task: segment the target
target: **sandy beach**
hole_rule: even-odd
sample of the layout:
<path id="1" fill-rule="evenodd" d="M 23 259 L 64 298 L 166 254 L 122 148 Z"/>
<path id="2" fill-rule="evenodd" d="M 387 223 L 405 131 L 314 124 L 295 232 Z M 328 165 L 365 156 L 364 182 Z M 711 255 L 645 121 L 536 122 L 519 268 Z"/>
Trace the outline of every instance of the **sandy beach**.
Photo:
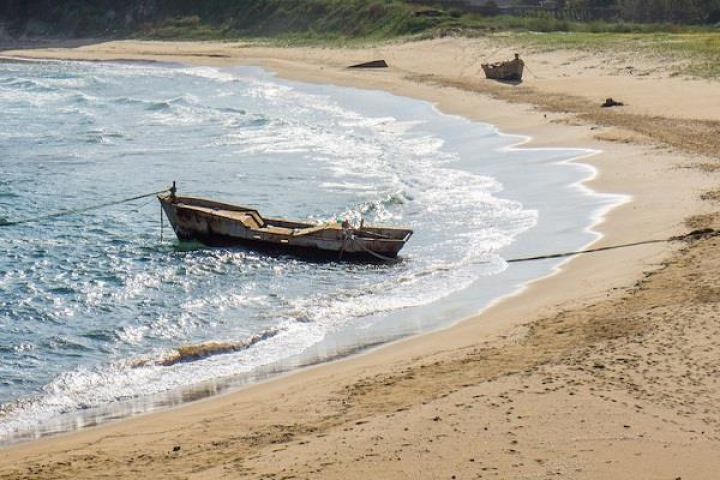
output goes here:
<path id="1" fill-rule="evenodd" d="M 449 329 L 400 341 L 365 354 L 295 372 L 240 391 L 163 411 L 0 450 L 0 478 L 338 478 L 426 478 L 713 479 L 720 470 L 720 387 L 716 353 L 720 343 L 720 295 L 717 250 L 720 238 L 712 237 L 619 249 L 577 257 L 552 276 L 535 282 L 522 292 Z M 717 212 L 720 141 L 720 83 L 673 75 L 665 59 L 571 51 L 520 51 L 531 72 L 519 86 L 500 84 L 483 79 L 480 63 L 509 57 L 521 46 L 485 39 L 445 38 L 353 49 L 263 47 L 240 43 L 118 41 L 73 47 L 0 52 L 0 59 L 152 60 L 214 66 L 258 65 L 288 79 L 382 90 L 435 103 L 441 111 L 496 125 L 504 132 L 532 136 L 531 146 L 584 147 L 602 152 L 582 161 L 597 167 L 598 175 L 586 185 L 596 191 L 631 195 L 631 201 L 613 210 L 597 228 L 604 235 L 596 247 L 666 238 L 698 228 L 720 228 Z M 382 58 L 391 65 L 387 70 L 346 70 L 348 64 Z M 600 109 L 607 96 L 626 103 L 624 107 Z"/>

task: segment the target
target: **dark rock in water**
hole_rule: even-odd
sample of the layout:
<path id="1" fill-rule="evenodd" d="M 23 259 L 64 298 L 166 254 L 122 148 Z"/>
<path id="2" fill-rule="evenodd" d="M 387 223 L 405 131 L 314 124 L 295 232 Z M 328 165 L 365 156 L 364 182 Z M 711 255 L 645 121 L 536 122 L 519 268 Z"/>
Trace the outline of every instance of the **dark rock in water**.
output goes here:
<path id="1" fill-rule="evenodd" d="M 605 108 L 617 106 L 624 106 L 624 104 L 625 103 L 616 101 L 611 98 L 607 98 L 605 102 L 601 105 L 601 107 Z"/>
<path id="2" fill-rule="evenodd" d="M 375 61 L 371 61 L 353 65 L 352 65 L 347 68 L 388 68 L 388 65 L 385 60 L 373 60 Z"/>

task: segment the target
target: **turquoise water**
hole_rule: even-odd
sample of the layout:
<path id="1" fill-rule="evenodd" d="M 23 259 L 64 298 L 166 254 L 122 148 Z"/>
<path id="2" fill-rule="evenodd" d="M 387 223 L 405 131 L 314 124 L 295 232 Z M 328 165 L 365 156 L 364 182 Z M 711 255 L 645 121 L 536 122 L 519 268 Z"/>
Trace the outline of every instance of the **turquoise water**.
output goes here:
<path id="1" fill-rule="evenodd" d="M 445 326 L 514 291 L 529 280 L 550 273 L 558 262 L 508 268 L 502 257 L 581 247 L 597 237 L 588 228 L 619 198 L 593 194 L 577 184 L 594 171 L 566 160 L 589 153 L 576 150 L 526 150 L 509 148 L 521 139 L 501 135 L 491 126 L 440 114 L 432 105 L 383 93 L 285 82 L 255 68 L 225 70 L 146 64 L 91 64 L 60 62 L 0 63 L 0 217 L 11 220 L 160 190 L 176 179 L 181 193 L 254 206 L 267 215 L 325 221 L 341 216 L 370 223 L 410 226 L 416 232 L 396 265 L 317 264 L 286 257 L 273 258 L 245 250 L 207 249 L 177 244 L 168 228 L 161 242 L 159 205 L 152 199 L 37 223 L 0 228 L 3 254 L 0 258 L 0 441 L 70 427 L 47 427 L 59 418 L 135 401 L 132 412 L 147 409 L 144 399 L 250 376 L 273 365 L 305 363 L 384 341 Z M 177 363 L 178 348 L 210 342 L 229 344 L 232 351 Z"/>

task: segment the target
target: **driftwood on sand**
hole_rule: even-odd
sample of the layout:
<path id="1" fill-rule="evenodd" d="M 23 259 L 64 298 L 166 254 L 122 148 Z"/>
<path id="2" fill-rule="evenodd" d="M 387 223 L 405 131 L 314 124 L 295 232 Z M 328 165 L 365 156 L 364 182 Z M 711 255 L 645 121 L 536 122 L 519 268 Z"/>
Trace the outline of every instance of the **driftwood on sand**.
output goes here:
<path id="1" fill-rule="evenodd" d="M 347 68 L 388 68 L 388 65 L 385 60 L 381 59 L 382 60 L 376 60 L 352 65 Z"/>
<path id="2" fill-rule="evenodd" d="M 612 97 L 608 97 L 602 105 L 601 103 L 601 107 L 605 108 L 619 106 L 624 106 L 624 103 L 622 102 L 615 101 Z"/>

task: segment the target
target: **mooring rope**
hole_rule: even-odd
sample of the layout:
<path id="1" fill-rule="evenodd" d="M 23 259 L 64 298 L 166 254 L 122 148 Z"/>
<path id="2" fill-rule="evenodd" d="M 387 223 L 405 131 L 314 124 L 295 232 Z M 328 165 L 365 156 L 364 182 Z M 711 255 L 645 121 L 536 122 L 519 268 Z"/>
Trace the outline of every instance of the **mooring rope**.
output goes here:
<path id="1" fill-rule="evenodd" d="M 577 255 L 593 253 L 623 248 L 650 244 L 665 243 L 690 239 L 707 238 L 720 236 L 720 232 L 713 229 L 694 230 L 686 234 L 663 239 L 648 240 L 595 248 L 536 256 L 515 258 L 511 259 L 505 259 L 505 263 L 517 263 L 549 259 L 569 257 Z"/>
<path id="2" fill-rule="evenodd" d="M 525 69 L 537 79 L 542 79 L 532 71 L 530 69 L 527 65 L 526 63 L 524 66 L 524 70 Z"/>
<path id="3" fill-rule="evenodd" d="M 49 214 L 34 217 L 11 221 L 0 220 L 0 227 L 4 227 L 37 222 L 54 218 L 78 214 L 111 206 L 118 205 L 161 194 L 169 191 L 169 189 L 165 189 L 160 191 L 148 193 L 118 200 L 106 202 L 86 207 L 64 210 Z"/>
<path id="4" fill-rule="evenodd" d="M 355 243 L 362 249 L 369 254 L 383 261 L 390 263 L 398 262 L 399 260 L 397 258 L 393 258 L 385 256 L 370 249 L 365 246 L 362 241 L 358 240 L 353 234 L 349 238 Z M 343 249 L 344 251 L 344 244 Z"/>
<path id="5" fill-rule="evenodd" d="M 505 263 L 517 263 L 568 257 L 617 249 L 650 244 L 666 243 L 691 239 L 710 238 L 720 236 L 720 230 L 715 230 L 711 228 L 695 230 L 685 234 L 662 239 L 655 239 L 588 249 L 555 253 L 543 255 L 505 259 Z M 173 191 L 175 187 L 139 195 L 80 208 L 64 210 L 50 214 L 11 221 L 0 220 L 0 227 L 5 227 L 37 222 L 44 220 L 65 216 L 74 215 L 111 206 L 123 204 Z M 367 253 L 383 261 L 391 263 L 399 261 L 398 259 L 385 256 L 369 248 L 351 234 L 347 239 L 356 244 Z M 161 209 L 161 242 L 162 236 L 163 218 Z M 345 249 L 345 240 L 344 242 L 340 257 Z"/>
<path id="6" fill-rule="evenodd" d="M 662 243 L 666 243 L 691 239 L 708 238 L 716 237 L 720 236 L 720 230 L 708 229 L 695 230 L 685 234 L 663 239 L 648 240 L 588 249 L 535 256 L 504 259 L 505 263 L 518 263 L 550 259 L 562 258 L 585 254 L 593 253 L 642 245 Z M 364 251 L 373 256 L 387 262 L 397 262 L 398 259 L 384 256 L 367 248 L 363 243 L 351 237 Z M 491 263 L 489 262 L 480 262 L 483 263 Z"/>

